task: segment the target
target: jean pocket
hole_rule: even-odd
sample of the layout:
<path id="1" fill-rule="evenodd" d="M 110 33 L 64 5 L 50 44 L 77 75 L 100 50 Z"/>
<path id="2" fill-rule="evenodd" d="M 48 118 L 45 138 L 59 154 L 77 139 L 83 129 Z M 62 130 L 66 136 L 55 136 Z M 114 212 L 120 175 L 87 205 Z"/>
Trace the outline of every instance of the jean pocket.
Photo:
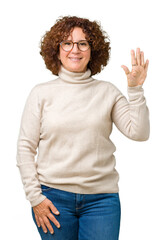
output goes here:
<path id="1" fill-rule="evenodd" d="M 42 192 L 47 192 L 53 189 L 54 188 L 49 187 L 45 185 L 41 185 Z"/>

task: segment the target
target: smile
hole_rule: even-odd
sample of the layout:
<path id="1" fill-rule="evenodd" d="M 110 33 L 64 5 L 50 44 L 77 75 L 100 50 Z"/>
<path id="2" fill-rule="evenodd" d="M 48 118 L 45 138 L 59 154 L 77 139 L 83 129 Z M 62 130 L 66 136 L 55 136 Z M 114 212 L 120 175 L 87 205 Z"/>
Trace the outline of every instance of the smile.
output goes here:
<path id="1" fill-rule="evenodd" d="M 83 58 L 68 58 L 72 61 L 77 62 L 81 60 Z"/>

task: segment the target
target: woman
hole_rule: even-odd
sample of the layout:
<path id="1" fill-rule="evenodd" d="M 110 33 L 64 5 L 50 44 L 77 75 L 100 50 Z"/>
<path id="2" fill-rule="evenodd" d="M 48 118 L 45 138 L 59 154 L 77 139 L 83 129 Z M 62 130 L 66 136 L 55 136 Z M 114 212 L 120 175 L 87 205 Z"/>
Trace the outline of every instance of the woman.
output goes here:
<path id="1" fill-rule="evenodd" d="M 115 168 L 115 146 L 109 138 L 113 122 L 125 136 L 136 141 L 146 141 L 149 137 L 149 114 L 142 86 L 146 78 L 149 61 L 144 62 L 144 54 L 138 47 L 135 55 L 135 50 L 131 51 L 132 72 L 126 66 L 122 65 L 127 77 L 129 102 L 113 84 L 107 81 L 95 79 L 91 76 L 99 73 L 108 64 L 110 47 L 107 35 L 96 21 L 92 22 L 84 18 L 66 16 L 58 19 L 54 25 L 44 36 L 41 42 L 41 54 L 48 69 L 59 78 L 54 80 L 38 84 L 32 89 L 27 99 L 23 112 L 18 140 L 17 161 L 25 191 L 26 197 L 31 202 L 32 216 L 42 239 L 71 240 L 117 240 L 119 236 L 121 210 L 118 185 L 119 175 Z M 35 161 L 36 150 L 38 146 L 38 152 L 37 161 Z"/>

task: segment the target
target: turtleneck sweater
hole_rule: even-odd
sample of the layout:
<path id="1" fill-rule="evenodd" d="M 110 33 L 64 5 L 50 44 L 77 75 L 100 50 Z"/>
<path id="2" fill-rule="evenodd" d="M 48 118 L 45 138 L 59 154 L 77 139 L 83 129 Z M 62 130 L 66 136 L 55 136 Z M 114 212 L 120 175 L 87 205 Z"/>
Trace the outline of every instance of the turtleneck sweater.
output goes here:
<path id="1" fill-rule="evenodd" d="M 114 123 L 118 130 L 127 137 L 136 141 L 144 141 L 148 139 L 150 130 L 149 117 L 149 112 L 144 95 L 144 91 L 142 85 L 134 87 L 127 87 L 128 96 L 128 100 L 114 84 L 108 81 L 94 79 L 91 75 L 91 71 L 89 68 L 84 72 L 70 72 L 62 66 L 56 79 L 47 82 L 36 84 L 31 90 L 26 100 L 22 115 L 17 143 L 17 151 L 16 158 L 26 196 L 32 207 L 38 205 L 47 197 L 42 194 L 41 184 L 49 187 L 80 194 L 112 193 L 119 192 L 119 188 L 118 184 L 119 178 L 119 174 L 115 167 L 116 161 L 114 154 L 116 148 L 110 137 Z"/>

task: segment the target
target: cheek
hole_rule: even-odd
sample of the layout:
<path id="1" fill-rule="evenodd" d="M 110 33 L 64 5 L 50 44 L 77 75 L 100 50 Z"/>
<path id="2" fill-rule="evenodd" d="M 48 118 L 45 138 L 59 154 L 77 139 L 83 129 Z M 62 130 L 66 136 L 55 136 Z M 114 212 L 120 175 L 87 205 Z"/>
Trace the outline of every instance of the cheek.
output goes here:
<path id="1" fill-rule="evenodd" d="M 84 55 L 85 59 L 89 62 L 91 56 L 91 52 L 89 52 Z"/>
<path id="2" fill-rule="evenodd" d="M 67 56 L 67 53 L 63 51 L 64 52 L 60 51 L 59 55 L 59 59 L 62 61 L 64 61 Z"/>

